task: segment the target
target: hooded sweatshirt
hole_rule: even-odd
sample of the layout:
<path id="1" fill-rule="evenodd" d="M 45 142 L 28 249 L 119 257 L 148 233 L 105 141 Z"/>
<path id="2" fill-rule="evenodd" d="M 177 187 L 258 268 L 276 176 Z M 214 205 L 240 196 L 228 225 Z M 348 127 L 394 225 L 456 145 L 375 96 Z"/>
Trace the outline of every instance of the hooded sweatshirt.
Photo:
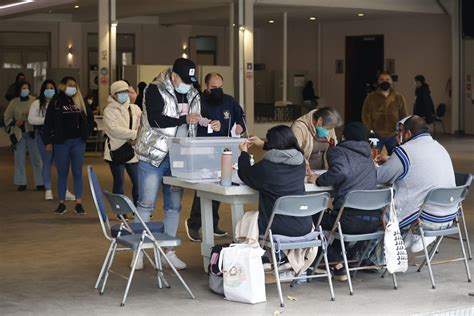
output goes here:
<path id="1" fill-rule="evenodd" d="M 340 143 L 334 148 L 330 149 L 327 153 L 329 168 L 327 172 L 323 174 L 317 179 L 316 184 L 320 186 L 334 186 L 334 197 L 333 208 L 336 210 L 340 209 L 344 201 L 345 196 L 351 191 L 356 190 L 373 190 L 377 188 L 377 171 L 371 157 L 371 148 L 368 142 L 362 141 L 345 141 Z"/>
<path id="2" fill-rule="evenodd" d="M 305 195 L 305 188 L 304 184 L 306 172 L 305 162 L 303 156 L 299 151 L 293 149 L 291 150 L 271 150 L 267 152 L 262 160 L 253 166 L 250 165 L 250 155 L 246 152 L 242 152 L 238 162 L 238 174 L 241 180 L 247 185 L 259 192 L 259 209 L 258 224 L 260 234 L 264 234 L 270 219 L 275 201 L 280 197 L 291 195 Z M 275 216 L 271 227 L 273 233 L 288 236 L 302 236 L 308 233 L 312 230 L 312 216 L 304 217 Z"/>

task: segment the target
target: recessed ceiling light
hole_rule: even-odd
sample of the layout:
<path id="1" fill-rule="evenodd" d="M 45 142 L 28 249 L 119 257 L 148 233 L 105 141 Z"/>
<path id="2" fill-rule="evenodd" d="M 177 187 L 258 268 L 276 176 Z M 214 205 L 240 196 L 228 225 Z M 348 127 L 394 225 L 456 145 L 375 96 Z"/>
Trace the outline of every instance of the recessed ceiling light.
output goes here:
<path id="1" fill-rule="evenodd" d="M 274 20 L 269 20 L 268 23 L 273 24 L 274 22 Z"/>
<path id="2" fill-rule="evenodd" d="M 364 13 L 359 13 L 357 14 L 359 17 L 363 17 L 364 15 Z"/>
<path id="3" fill-rule="evenodd" d="M 75 5 L 74 8 L 77 9 L 81 6 L 78 5 Z"/>
<path id="4" fill-rule="evenodd" d="M 310 17 L 309 19 L 313 21 L 316 20 L 316 17 Z"/>

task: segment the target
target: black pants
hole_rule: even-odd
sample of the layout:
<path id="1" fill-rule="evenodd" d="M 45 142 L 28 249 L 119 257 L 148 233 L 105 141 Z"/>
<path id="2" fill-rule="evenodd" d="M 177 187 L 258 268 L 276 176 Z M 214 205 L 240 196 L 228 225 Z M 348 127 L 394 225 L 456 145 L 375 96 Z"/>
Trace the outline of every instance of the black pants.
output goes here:
<path id="1" fill-rule="evenodd" d="M 191 210 L 190 217 L 188 221 L 188 226 L 193 229 L 198 230 L 200 229 L 202 224 L 201 219 L 201 209 L 200 198 L 196 196 L 198 195 L 195 193 Z M 220 204 L 220 202 L 216 201 L 212 201 L 213 219 L 213 223 L 214 227 L 218 227 L 219 218 L 218 211 Z"/>
<path id="2" fill-rule="evenodd" d="M 373 233 L 380 229 L 381 225 L 380 217 L 382 212 L 378 211 L 365 211 L 347 208 L 346 208 L 340 220 L 342 232 L 345 234 L 362 234 Z M 341 244 L 339 240 L 335 239 L 332 244 L 328 248 L 328 260 L 332 262 L 338 262 L 343 260 Z M 323 230 L 331 231 L 336 221 L 338 210 L 330 210 L 324 214 L 320 224 Z M 318 218 L 313 218 L 316 225 Z"/>
<path id="3" fill-rule="evenodd" d="M 108 162 L 113 178 L 113 186 L 112 193 L 117 194 L 124 194 L 124 171 L 126 170 L 129 176 L 132 183 L 132 196 L 134 205 L 137 205 L 138 197 L 138 163 L 132 163 L 116 164 L 112 162 Z"/>

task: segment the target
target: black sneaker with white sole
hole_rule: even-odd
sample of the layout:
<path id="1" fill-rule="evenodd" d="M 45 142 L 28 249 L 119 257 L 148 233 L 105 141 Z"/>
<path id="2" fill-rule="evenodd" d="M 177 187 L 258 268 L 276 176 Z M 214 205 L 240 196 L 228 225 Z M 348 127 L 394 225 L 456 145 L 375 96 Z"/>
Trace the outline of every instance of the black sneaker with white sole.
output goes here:
<path id="1" fill-rule="evenodd" d="M 219 237 L 223 237 L 228 235 L 228 233 L 227 232 L 222 230 L 218 227 L 216 227 L 218 226 L 214 227 L 214 236 Z"/>
<path id="2" fill-rule="evenodd" d="M 54 214 L 58 215 L 62 215 L 67 212 L 67 211 L 66 207 L 64 203 L 59 203 L 58 207 L 57 208 L 54 212 Z"/>
<path id="3" fill-rule="evenodd" d="M 79 203 L 77 204 L 76 205 L 74 209 L 76 214 L 79 215 L 85 215 L 85 211 L 82 206 L 83 205 Z"/>
<path id="4" fill-rule="evenodd" d="M 335 279 L 338 281 L 347 281 L 348 278 L 347 277 L 346 269 L 344 267 L 337 269 L 335 267 L 331 267 L 331 271 L 333 275 L 334 279 Z"/>
<path id="5" fill-rule="evenodd" d="M 185 225 L 186 233 L 188 237 L 191 241 L 196 241 L 194 242 L 201 241 L 201 236 L 200 238 L 199 230 L 191 228 L 188 223 L 189 218 L 188 217 L 185 221 Z"/>

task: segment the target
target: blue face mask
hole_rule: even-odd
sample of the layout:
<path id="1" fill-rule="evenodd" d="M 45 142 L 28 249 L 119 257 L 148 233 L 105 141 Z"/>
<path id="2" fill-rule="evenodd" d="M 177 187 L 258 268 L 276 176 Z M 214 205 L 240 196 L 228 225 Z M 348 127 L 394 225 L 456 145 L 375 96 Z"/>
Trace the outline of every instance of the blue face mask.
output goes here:
<path id="1" fill-rule="evenodd" d="M 117 96 L 117 101 L 121 104 L 125 104 L 129 99 L 129 97 L 128 92 L 123 92 L 125 93 L 118 93 Z"/>
<path id="2" fill-rule="evenodd" d="M 184 94 L 188 93 L 191 88 L 191 84 L 188 84 L 180 83 L 178 87 L 175 87 L 176 92 L 181 93 L 179 94 Z"/>
<path id="3" fill-rule="evenodd" d="M 55 94 L 55 89 L 45 89 L 44 91 L 44 95 L 47 99 L 51 99 Z"/>
<path id="4" fill-rule="evenodd" d="M 73 97 L 77 92 L 77 91 L 76 87 L 66 87 L 65 92 L 66 95 L 70 97 Z"/>
<path id="5" fill-rule="evenodd" d="M 20 96 L 24 98 L 26 97 L 30 94 L 30 90 L 28 89 L 21 89 Z"/>
<path id="6" fill-rule="evenodd" d="M 329 130 L 325 128 L 321 127 L 316 127 L 316 132 L 318 137 L 323 138 L 325 138 L 329 136 L 330 134 Z"/>

